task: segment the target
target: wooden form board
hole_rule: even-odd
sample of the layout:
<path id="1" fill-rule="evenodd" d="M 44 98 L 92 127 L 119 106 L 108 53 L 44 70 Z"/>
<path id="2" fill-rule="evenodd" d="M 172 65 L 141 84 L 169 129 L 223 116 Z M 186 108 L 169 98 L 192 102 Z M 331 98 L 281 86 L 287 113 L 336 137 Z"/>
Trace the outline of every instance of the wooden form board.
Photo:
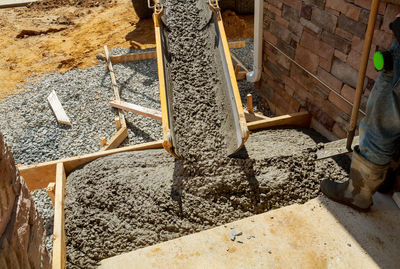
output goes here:
<path id="1" fill-rule="evenodd" d="M 158 56 L 156 51 L 147 51 L 145 52 L 131 53 L 123 55 L 120 55 L 110 56 L 110 60 L 112 64 L 118 63 L 122 63 L 136 61 L 143 60 L 154 59 Z M 229 48 L 232 49 L 244 48 L 246 46 L 246 42 L 244 41 L 230 41 L 229 44 Z M 107 55 L 106 58 L 107 60 Z"/>
<path id="2" fill-rule="evenodd" d="M 311 117 L 311 115 L 307 112 L 299 112 L 293 114 L 280 116 L 258 120 L 251 122 L 247 123 L 247 126 L 249 130 L 253 130 L 262 129 L 273 127 L 284 126 L 288 125 L 289 126 L 296 126 L 305 127 L 310 125 Z"/>
<path id="3" fill-rule="evenodd" d="M 107 46 L 104 46 L 105 54 L 107 62 L 107 64 L 110 74 L 112 84 L 115 98 L 116 100 L 120 101 L 120 96 L 118 86 L 116 80 L 115 75 L 112 64 L 110 58 L 109 52 Z M 125 118 L 122 112 L 123 111 L 118 110 L 119 118 L 122 126 L 126 126 L 126 123 Z"/>
<path id="4" fill-rule="evenodd" d="M 32 190 L 46 188 L 48 184 L 55 181 L 56 167 L 57 163 L 61 162 L 64 163 L 65 170 L 67 174 L 78 167 L 98 158 L 118 153 L 141 150 L 152 149 L 158 149 L 162 148 L 162 141 L 157 141 L 120 148 L 97 152 L 90 154 L 59 160 L 32 165 L 19 167 L 20 173 L 24 178 L 29 189 Z M 286 115 L 272 118 L 267 118 L 247 123 L 249 130 L 254 130 L 286 125 L 308 127 L 310 120 L 310 114 L 307 112 L 301 112 L 290 115 Z"/>
<path id="5" fill-rule="evenodd" d="M 101 151 L 106 150 L 114 149 L 119 147 L 122 143 L 128 136 L 128 130 L 126 126 L 127 125 L 125 125 L 121 127 L 117 132 L 105 146 L 101 148 Z"/>
<path id="6" fill-rule="evenodd" d="M 56 117 L 57 121 L 61 124 L 71 125 L 71 124 L 70 120 L 65 111 L 55 91 L 53 90 L 47 98 L 48 101 Z"/>
<path id="7" fill-rule="evenodd" d="M 58 163 L 62 162 L 64 165 L 65 171 L 67 175 L 72 171 L 80 166 L 88 163 L 96 159 L 117 153 L 135 151 L 149 149 L 158 149 L 162 148 L 162 141 L 156 141 L 152 142 L 120 148 L 97 152 L 81 156 L 79 156 L 53 161 L 32 165 L 19 167 L 20 174 L 24 179 L 30 191 L 31 190 L 46 188 L 50 182 L 55 182 L 56 172 L 56 167 Z"/>
<path id="8" fill-rule="evenodd" d="M 122 101 L 112 100 L 110 103 L 111 107 L 112 107 L 128 111 L 144 116 L 161 121 L 162 117 L 161 112 L 156 110 L 144 107 L 130 103 Z"/>
<path id="9" fill-rule="evenodd" d="M 52 269 L 64 269 L 66 261 L 66 241 L 64 225 L 65 225 L 64 207 L 65 191 L 66 175 L 63 163 L 56 163 L 56 184 L 54 212 L 54 225 L 53 232 Z"/>

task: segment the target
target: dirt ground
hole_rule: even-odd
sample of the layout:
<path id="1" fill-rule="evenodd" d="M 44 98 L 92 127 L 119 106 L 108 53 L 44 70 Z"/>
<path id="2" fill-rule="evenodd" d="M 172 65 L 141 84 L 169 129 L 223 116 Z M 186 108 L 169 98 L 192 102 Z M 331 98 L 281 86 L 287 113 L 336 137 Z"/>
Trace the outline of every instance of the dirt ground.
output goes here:
<path id="1" fill-rule="evenodd" d="M 58 71 L 63 73 L 74 68 L 87 68 L 97 64 L 96 54 L 102 53 L 104 44 L 111 48 L 118 47 L 143 49 L 155 47 L 154 42 L 153 23 L 151 19 L 139 20 L 130 0 L 98 0 L 80 1 L 54 0 L 47 4 L 36 4 L 26 7 L 0 9 L 0 60 L 0 99 L 24 89 L 18 85 L 46 74 Z M 225 27 L 229 39 L 250 38 L 253 33 L 253 16 L 237 16 L 233 11 L 225 11 L 223 15 Z"/>

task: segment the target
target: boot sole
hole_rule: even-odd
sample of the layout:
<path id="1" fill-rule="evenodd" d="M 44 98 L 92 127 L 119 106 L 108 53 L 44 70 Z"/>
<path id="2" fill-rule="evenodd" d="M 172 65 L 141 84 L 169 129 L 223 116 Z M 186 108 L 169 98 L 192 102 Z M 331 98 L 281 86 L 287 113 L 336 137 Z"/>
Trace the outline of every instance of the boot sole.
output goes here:
<path id="1" fill-rule="evenodd" d="M 346 205 L 360 212 L 361 212 L 365 213 L 369 211 L 372 205 L 372 204 L 367 208 L 362 208 L 358 207 L 350 202 L 349 202 L 345 200 L 340 200 L 330 196 L 326 193 L 324 192 L 323 188 L 320 188 L 321 191 L 325 196 L 334 201 L 341 204 Z"/>

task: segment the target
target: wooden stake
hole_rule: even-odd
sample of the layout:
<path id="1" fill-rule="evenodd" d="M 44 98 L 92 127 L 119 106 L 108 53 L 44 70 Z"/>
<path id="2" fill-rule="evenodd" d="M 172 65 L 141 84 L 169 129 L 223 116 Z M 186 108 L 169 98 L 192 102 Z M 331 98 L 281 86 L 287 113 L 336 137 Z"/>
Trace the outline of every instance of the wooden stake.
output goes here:
<path id="1" fill-rule="evenodd" d="M 252 94 L 247 94 L 246 99 L 247 97 L 247 110 L 249 113 L 253 113 L 254 112 L 253 109 L 253 101 Z"/>
<path id="2" fill-rule="evenodd" d="M 58 163 L 56 167 L 56 177 L 55 200 L 54 222 L 53 235 L 53 248 L 52 269 L 65 269 L 66 257 L 65 232 L 64 225 L 65 221 L 64 210 L 65 186 L 66 180 L 66 176 L 63 163 Z"/>
<path id="3" fill-rule="evenodd" d="M 104 147 L 107 143 L 107 139 L 105 137 L 101 137 L 100 140 L 100 147 Z"/>
<path id="4" fill-rule="evenodd" d="M 52 202 L 54 208 L 55 204 L 55 184 L 56 186 L 55 182 L 51 182 L 51 184 L 50 182 L 46 188 L 46 191 L 50 198 Z"/>
<path id="5" fill-rule="evenodd" d="M 116 119 L 115 120 L 116 128 L 119 129 L 121 128 L 121 122 L 118 116 L 114 118 Z"/>
<path id="6" fill-rule="evenodd" d="M 237 64 L 235 68 L 235 72 L 236 80 L 238 77 L 238 75 L 241 68 L 239 64 Z"/>
<path id="7" fill-rule="evenodd" d="M 118 148 L 124 140 L 128 137 L 128 133 L 127 128 L 126 126 L 122 126 L 117 132 L 111 139 L 108 144 L 101 148 L 101 151 L 106 150 Z"/>
<path id="8" fill-rule="evenodd" d="M 358 113 L 359 108 L 362 94 L 363 90 L 365 76 L 367 68 L 368 60 L 370 52 L 371 45 L 374 32 L 377 15 L 380 2 L 380 0 L 372 0 L 367 30 L 366 31 L 365 39 L 363 47 L 362 56 L 359 73 L 358 74 L 358 78 L 355 96 L 354 99 L 349 128 L 349 132 L 348 132 L 346 148 L 351 151 L 352 142 L 355 135 L 355 131 L 357 123 Z"/>

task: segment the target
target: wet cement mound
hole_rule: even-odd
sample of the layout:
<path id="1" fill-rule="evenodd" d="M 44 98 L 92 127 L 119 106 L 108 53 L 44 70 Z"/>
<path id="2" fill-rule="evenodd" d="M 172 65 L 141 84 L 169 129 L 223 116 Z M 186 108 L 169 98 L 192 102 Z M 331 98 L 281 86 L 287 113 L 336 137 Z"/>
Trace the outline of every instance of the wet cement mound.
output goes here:
<path id="1" fill-rule="evenodd" d="M 217 45 L 218 41 L 216 29 L 208 2 L 195 0 L 165 0 L 165 14 L 162 19 L 165 26 L 163 32 L 167 49 L 167 68 L 168 88 L 170 93 L 169 100 L 172 105 L 171 111 L 176 142 L 176 153 L 184 159 L 196 160 L 205 152 L 220 152 L 224 155 L 235 150 L 235 145 L 231 145 L 234 133 L 234 121 L 222 64 L 221 56 Z"/>
<path id="2" fill-rule="evenodd" d="M 212 159 L 203 159 L 196 163 L 175 160 L 162 150 L 152 150 L 119 154 L 96 160 L 75 171 L 68 177 L 65 205 L 66 214 L 67 258 L 68 268 L 91 268 L 96 266 L 102 259 L 217 226 L 255 214 L 295 203 L 303 203 L 319 195 L 319 181 L 326 177 L 332 177 L 338 180 L 344 179 L 348 173 L 333 161 L 314 162 L 316 145 L 310 136 L 299 130 L 282 129 L 258 132 L 252 134 L 245 148 L 233 158 L 224 158 L 217 163 Z"/>

